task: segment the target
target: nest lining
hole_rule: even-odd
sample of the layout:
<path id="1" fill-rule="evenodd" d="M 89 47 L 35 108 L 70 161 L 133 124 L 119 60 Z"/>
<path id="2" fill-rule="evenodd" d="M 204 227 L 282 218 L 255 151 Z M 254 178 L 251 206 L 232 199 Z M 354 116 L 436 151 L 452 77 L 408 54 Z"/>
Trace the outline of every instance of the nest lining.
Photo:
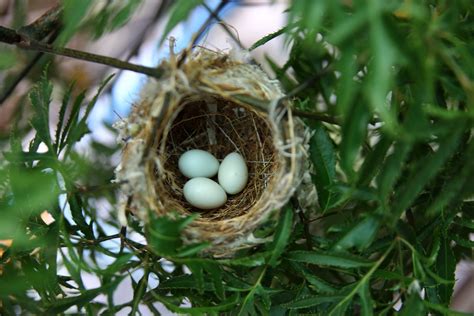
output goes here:
<path id="1" fill-rule="evenodd" d="M 181 213 L 187 214 L 195 212 L 199 212 L 203 221 L 219 221 L 244 215 L 261 197 L 264 190 L 272 187 L 273 174 L 278 167 L 271 129 L 262 113 L 259 113 L 247 106 L 237 104 L 231 101 L 213 95 L 201 95 L 197 97 L 184 98 L 177 110 L 177 114 L 173 120 L 168 133 L 163 138 L 164 146 L 158 148 L 158 155 L 162 160 L 164 168 L 164 188 L 169 198 L 163 200 L 173 201 L 173 208 Z M 215 210 L 201 210 L 190 205 L 183 197 L 183 187 L 188 179 L 178 171 L 178 159 L 186 151 L 192 149 L 200 149 L 208 151 L 220 161 L 229 153 L 238 152 L 245 158 L 249 171 L 249 179 L 243 191 L 235 195 L 229 195 L 226 204 Z"/>

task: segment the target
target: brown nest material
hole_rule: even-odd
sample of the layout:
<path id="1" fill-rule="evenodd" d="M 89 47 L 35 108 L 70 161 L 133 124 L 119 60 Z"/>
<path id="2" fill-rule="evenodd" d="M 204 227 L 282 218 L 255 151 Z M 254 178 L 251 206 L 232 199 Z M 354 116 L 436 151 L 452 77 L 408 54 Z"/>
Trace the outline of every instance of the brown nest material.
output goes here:
<path id="1" fill-rule="evenodd" d="M 201 215 L 183 230 L 183 240 L 188 243 L 208 241 L 212 244 L 206 251 L 215 255 L 227 255 L 239 249 L 265 241 L 254 237 L 252 232 L 268 219 L 277 217 L 278 209 L 285 204 L 294 192 L 302 177 L 306 137 L 305 130 L 301 122 L 293 118 L 286 102 L 280 102 L 283 96 L 277 84 L 273 81 L 259 68 L 225 54 L 199 48 L 181 67 L 177 67 L 175 55 L 160 66 L 167 71 L 162 80 L 149 82 L 143 90 L 142 100 L 135 107 L 129 118 L 119 123 L 120 137 L 125 143 L 122 161 L 116 172 L 117 181 L 122 183 L 121 190 L 123 194 L 121 202 L 122 218 L 126 209 L 145 221 L 149 218 L 149 210 L 161 216 L 189 215 L 197 212 Z M 229 196 L 227 203 L 218 209 L 204 211 L 193 207 L 184 199 L 182 190 L 187 179 L 179 172 L 177 163 L 181 154 L 190 149 L 202 149 L 208 151 L 221 161 L 230 152 L 239 152 L 246 160 L 249 170 L 249 181 L 241 193 Z M 255 108 L 243 101 L 251 99 L 267 106 L 264 110 Z"/>

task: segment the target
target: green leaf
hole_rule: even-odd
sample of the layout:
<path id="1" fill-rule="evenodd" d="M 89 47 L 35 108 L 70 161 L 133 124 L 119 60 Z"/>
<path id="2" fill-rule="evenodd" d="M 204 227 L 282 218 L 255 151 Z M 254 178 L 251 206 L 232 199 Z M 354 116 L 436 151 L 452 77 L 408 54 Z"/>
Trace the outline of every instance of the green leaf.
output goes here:
<path id="1" fill-rule="evenodd" d="M 384 201 L 388 200 L 389 196 L 393 192 L 393 188 L 399 178 L 402 171 L 402 166 L 409 153 L 412 145 L 404 142 L 397 142 L 394 147 L 393 152 L 386 160 L 385 164 L 383 166 L 381 171 L 376 179 L 378 190 L 382 200 Z"/>
<path id="2" fill-rule="evenodd" d="M 325 1 L 319 1 L 315 2 L 311 0 L 300 0 L 296 1 L 293 1 L 289 16 L 289 21 L 294 22 L 298 22 L 307 28 L 312 30 L 316 30 L 320 27 L 326 10 L 327 4 Z"/>
<path id="3" fill-rule="evenodd" d="M 456 198 L 470 180 L 466 175 L 470 175 L 474 170 L 474 141 L 471 141 L 468 146 L 465 150 L 464 158 L 462 162 L 462 166 L 459 172 L 451 177 L 443 187 L 443 188 L 439 194 L 431 204 L 427 211 L 427 214 L 433 216 L 438 214 Z"/>
<path id="4" fill-rule="evenodd" d="M 59 111 L 58 118 L 58 123 L 56 128 L 55 141 L 54 148 L 55 146 L 56 152 L 58 155 L 59 153 L 60 143 L 61 139 L 61 135 L 64 122 L 65 121 L 66 111 L 70 101 L 72 90 L 74 86 L 74 84 L 70 84 L 63 97 L 62 103 Z"/>
<path id="5" fill-rule="evenodd" d="M 367 10 L 359 10 L 349 17 L 341 20 L 335 27 L 331 29 L 328 38 L 328 42 L 335 44 L 341 44 L 346 41 L 352 41 L 356 40 L 354 34 L 357 34 L 358 31 L 362 31 L 368 23 L 368 14 Z"/>
<path id="6" fill-rule="evenodd" d="M 78 122 L 79 112 L 80 114 L 81 105 L 85 98 L 85 91 L 82 91 L 75 99 L 70 112 L 66 123 L 63 129 L 62 128 L 61 136 L 59 140 L 58 150 L 59 152 L 68 144 L 74 144 L 70 139 L 69 132 L 75 128 Z M 59 129 L 59 124 L 58 127 Z"/>
<path id="7" fill-rule="evenodd" d="M 313 181 L 316 185 L 319 205 L 320 205 L 323 212 L 332 206 L 336 201 L 336 196 L 331 192 L 329 188 L 334 182 L 336 178 L 336 159 L 333 145 L 323 125 L 319 124 L 313 126 L 314 133 L 310 141 L 310 157 L 316 173 L 313 177 Z"/>
<path id="8" fill-rule="evenodd" d="M 198 216 L 198 213 L 193 216 L 179 218 L 175 220 L 167 216 L 163 216 L 151 219 L 146 227 L 148 244 L 153 251 L 160 255 L 166 255 L 171 256 L 178 255 L 182 245 L 181 234 L 182 229 Z"/>
<path id="9" fill-rule="evenodd" d="M 86 122 L 91 111 L 96 103 L 98 98 L 107 84 L 111 81 L 114 76 L 114 73 L 105 79 L 101 84 L 97 92 L 88 104 L 85 109 L 84 115 L 79 121 L 75 127 L 69 131 L 68 136 L 65 142 L 70 145 L 75 143 L 79 141 L 85 134 L 90 133 Z"/>
<path id="10" fill-rule="evenodd" d="M 373 56 L 373 60 L 369 67 L 369 78 L 365 86 L 365 92 L 371 105 L 372 109 L 378 113 L 385 123 L 384 127 L 391 133 L 395 133 L 398 124 L 395 115 L 391 110 L 387 101 L 387 96 L 393 81 L 393 66 L 397 57 L 397 52 L 395 47 L 395 43 L 391 40 L 390 35 L 384 26 L 381 14 L 383 6 L 379 1 L 369 1 L 367 11 L 369 13 L 370 33 L 370 43 Z"/>
<path id="11" fill-rule="evenodd" d="M 351 178 L 354 176 L 354 163 L 359 152 L 361 146 L 366 136 L 367 127 L 370 117 L 370 113 L 362 101 L 357 103 L 353 104 L 349 112 L 344 119 L 344 123 L 342 126 L 342 139 L 340 147 L 341 166 L 347 175 Z"/>
<path id="12" fill-rule="evenodd" d="M 86 15 L 92 2 L 91 0 L 63 0 L 63 17 L 62 21 L 63 23 L 63 27 L 60 35 L 58 39 L 58 44 L 62 46 L 66 44 L 71 38 L 77 30 L 82 20 Z"/>
<path id="13" fill-rule="evenodd" d="M 173 29 L 175 27 L 182 21 L 186 19 L 189 15 L 195 8 L 203 3 L 203 0 L 176 0 L 171 10 L 170 16 L 166 25 L 161 39 L 160 44 L 162 44 L 168 35 Z"/>
<path id="14" fill-rule="evenodd" d="M 218 260 L 219 263 L 225 265 L 234 266 L 255 267 L 263 265 L 266 263 L 266 258 L 272 254 L 269 252 L 260 252 L 249 256 L 237 258 L 227 259 L 222 259 Z"/>
<path id="15" fill-rule="evenodd" d="M 113 17 L 110 24 L 111 24 L 111 30 L 114 30 L 124 25 L 130 18 L 136 10 L 138 6 L 142 3 L 142 0 L 128 0 L 124 7 Z"/>
<path id="16" fill-rule="evenodd" d="M 148 283 L 149 271 L 145 268 L 144 274 L 134 289 L 134 293 L 132 304 L 132 309 L 130 313 L 130 315 L 134 315 L 138 312 L 139 305 L 146 291 Z"/>
<path id="17" fill-rule="evenodd" d="M 239 299 L 239 292 L 218 304 L 200 307 L 181 307 L 177 306 L 172 302 L 170 298 L 165 296 L 161 296 L 152 291 L 151 293 L 157 300 L 161 302 L 169 309 L 173 312 L 181 314 L 190 315 L 202 315 L 207 313 L 211 313 L 215 314 L 217 313 L 226 311 L 232 308 L 238 303 Z"/>
<path id="18" fill-rule="evenodd" d="M 322 293 L 331 294 L 335 293 L 339 290 L 338 289 L 335 285 L 331 284 L 324 280 L 316 276 L 316 275 L 301 264 L 297 262 L 293 261 L 292 260 L 291 265 L 296 271 L 297 271 L 303 275 L 306 280 L 310 284 L 315 287 L 316 291 Z"/>
<path id="19" fill-rule="evenodd" d="M 64 298 L 48 304 L 47 309 L 47 314 L 57 314 L 61 313 L 65 311 L 72 306 L 77 306 L 81 307 L 87 304 L 100 294 L 105 292 L 116 287 L 123 278 L 116 278 L 115 280 L 109 283 L 97 288 L 83 291 L 81 291 L 80 295 L 69 297 Z"/>
<path id="20" fill-rule="evenodd" d="M 369 282 L 364 282 L 360 287 L 358 291 L 359 299 L 360 297 L 361 307 L 361 315 L 366 316 L 371 316 L 374 314 L 373 311 L 373 307 L 374 303 L 370 293 Z"/>
<path id="21" fill-rule="evenodd" d="M 292 231 L 293 219 L 293 209 L 288 205 L 281 210 L 280 219 L 277 226 L 273 239 L 273 241 L 270 246 L 271 255 L 267 263 L 273 266 L 277 265 L 279 258 L 284 251 L 290 237 Z"/>
<path id="22" fill-rule="evenodd" d="M 358 180 L 357 182 L 358 186 L 366 186 L 370 184 L 372 180 L 377 174 L 383 165 L 386 155 L 389 149 L 393 142 L 387 138 L 382 136 L 371 152 L 367 154 L 357 176 Z"/>
<path id="23" fill-rule="evenodd" d="M 46 145 L 51 152 L 53 152 L 51 137 L 49 127 L 49 107 L 51 102 L 51 98 L 53 87 L 51 83 L 47 79 L 45 74 L 32 90 L 29 95 L 32 106 L 35 114 L 31 120 L 31 124 L 35 129 L 37 133 L 37 137 Z"/>
<path id="24" fill-rule="evenodd" d="M 450 246 L 451 239 L 446 236 L 442 236 L 440 248 L 436 262 L 436 270 L 441 277 L 445 279 L 454 281 L 455 277 L 454 273 L 456 268 L 456 261 L 455 256 Z M 438 293 L 442 303 L 449 305 L 450 303 L 453 292 L 453 284 L 439 284 L 438 287 Z"/>
<path id="25" fill-rule="evenodd" d="M 191 271 L 195 281 L 197 285 L 198 292 L 203 295 L 204 289 L 204 275 L 203 268 L 202 264 L 196 263 L 188 263 L 187 265 L 188 267 Z"/>
<path id="26" fill-rule="evenodd" d="M 429 309 L 440 313 L 444 315 L 451 316 L 472 316 L 472 313 L 466 313 L 457 311 L 447 308 L 447 307 L 440 304 L 435 304 L 425 300 L 421 302 Z M 414 314 L 409 314 L 412 315 Z"/>
<path id="27" fill-rule="evenodd" d="M 291 25 L 288 25 L 282 28 L 277 31 L 267 35 L 255 42 L 249 49 L 249 51 L 251 51 L 263 45 L 277 37 L 283 34 L 288 33 L 289 29 L 290 31 L 292 27 Z"/>
<path id="28" fill-rule="evenodd" d="M 424 307 L 423 302 L 420 297 L 418 293 L 412 293 L 408 298 L 403 304 L 403 306 L 399 314 L 401 316 L 423 315 L 424 315 Z"/>
<path id="29" fill-rule="evenodd" d="M 5 70 L 10 68 L 14 66 L 16 62 L 17 58 L 13 50 L 2 50 L 4 49 L 0 50 L 0 70 Z"/>
<path id="30" fill-rule="evenodd" d="M 282 306 L 288 309 L 302 309 L 317 306 L 321 304 L 327 303 L 331 303 L 339 301 L 344 298 L 344 296 L 336 295 L 318 295 L 316 296 L 312 296 L 308 297 L 300 298 L 297 299 L 281 305 Z"/>
<path id="31" fill-rule="evenodd" d="M 458 146 L 464 126 L 464 124 L 460 124 L 454 126 L 450 135 L 441 140 L 437 151 L 433 154 L 419 160 L 417 164 L 409 176 L 402 189 L 396 195 L 392 207 L 392 211 L 394 218 L 398 219 L 401 214 L 407 209 L 426 185 L 440 170 L 447 159 L 451 156 Z"/>
<path id="32" fill-rule="evenodd" d="M 346 250 L 355 247 L 360 251 L 368 247 L 375 237 L 380 225 L 380 221 L 373 216 L 369 216 L 363 220 L 358 223 L 351 229 L 334 245 L 333 250 Z"/>
<path id="33" fill-rule="evenodd" d="M 286 259 L 293 261 L 301 262 L 325 266 L 330 266 L 344 268 L 351 268 L 368 267 L 373 265 L 373 262 L 361 257 L 353 256 L 337 253 L 326 253 L 311 251 L 293 251 L 288 253 Z"/>

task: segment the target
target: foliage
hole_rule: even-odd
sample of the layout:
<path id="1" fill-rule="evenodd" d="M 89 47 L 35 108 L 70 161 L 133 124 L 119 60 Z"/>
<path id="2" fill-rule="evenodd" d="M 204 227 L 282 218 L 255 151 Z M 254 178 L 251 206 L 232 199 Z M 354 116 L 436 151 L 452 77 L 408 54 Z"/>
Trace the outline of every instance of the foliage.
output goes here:
<path id="1" fill-rule="evenodd" d="M 194 217 L 173 221 L 167 218 L 152 218 L 146 226 L 128 213 L 129 228 L 121 227 L 112 208 L 110 217 L 98 213 L 98 203 L 116 204 L 116 188 L 109 159 L 117 150 L 92 141 L 93 156 L 87 158 L 77 150 L 76 144 L 88 133 L 87 119 L 109 77 L 88 103 L 87 92 L 75 93 L 72 85 L 64 92 L 56 128 L 51 129 L 51 104 L 55 88 L 45 73 L 30 91 L 29 98 L 34 114 L 30 122 L 35 135 L 26 147 L 21 144 L 27 132 L 14 128 L 0 164 L 0 240 L 13 240 L 12 245 L 0 246 L 0 311 L 5 314 L 55 314 L 75 311 L 90 314 L 112 314 L 127 308 L 133 315 L 144 305 L 157 314 L 156 301 L 177 313 L 196 315 L 294 315 L 298 314 L 349 315 L 395 314 L 394 306 L 402 302 L 401 315 L 453 314 L 449 307 L 453 291 L 455 265 L 463 258 L 472 258 L 473 243 L 469 237 L 474 228 L 474 142 L 473 138 L 474 102 L 474 6 L 470 0 L 388 1 L 292 0 L 288 12 L 288 25 L 255 43 L 254 48 L 283 35 L 290 50 L 289 60 L 282 67 L 268 60 L 282 86 L 292 95 L 295 113 L 326 114 L 336 121 L 329 123 L 304 115 L 312 134 L 309 151 L 313 165 L 312 178 L 318 189 L 318 206 L 302 211 L 295 198 L 281 210 L 278 223 L 269 228 L 273 236 L 265 245 L 238 252 L 234 258 L 212 258 L 199 254 L 208 244 L 184 245 L 179 233 Z M 62 36 L 66 39 L 79 27 L 94 25 L 97 36 L 124 23 L 136 8 L 129 0 L 118 12 L 104 17 L 108 22 L 91 19 L 81 24 L 90 1 L 66 1 L 77 10 L 66 7 L 71 16 Z M 173 7 L 166 33 L 183 20 L 201 1 L 181 1 Z M 133 290 L 133 300 L 114 304 L 114 293 L 124 280 L 130 280 Z M 85 278 L 92 275 L 99 281 L 93 289 L 84 283 Z M 56 220 L 48 226 L 41 218 L 45 210 Z M 146 236 L 147 242 L 137 241 L 137 236 Z M 268 234 L 266 226 L 259 233 Z"/>

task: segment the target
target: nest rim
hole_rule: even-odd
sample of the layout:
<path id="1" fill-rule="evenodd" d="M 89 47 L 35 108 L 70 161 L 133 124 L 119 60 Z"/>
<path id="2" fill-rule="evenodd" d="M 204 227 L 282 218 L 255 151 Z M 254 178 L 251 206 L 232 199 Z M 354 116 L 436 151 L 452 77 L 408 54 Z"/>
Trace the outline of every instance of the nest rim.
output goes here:
<path id="1" fill-rule="evenodd" d="M 157 156 L 161 161 L 162 171 L 162 177 L 156 179 L 154 184 L 164 202 L 164 209 L 172 205 L 172 210 L 184 215 L 199 214 L 194 223 L 204 225 L 209 224 L 218 225 L 237 220 L 244 220 L 248 213 L 254 212 L 253 208 L 264 195 L 265 191 L 271 191 L 277 179 L 273 175 L 282 163 L 279 158 L 278 151 L 273 141 L 274 135 L 267 113 L 255 110 L 252 106 L 241 102 L 238 103 L 221 95 L 209 93 L 199 93 L 184 95 L 174 107 L 174 112 L 167 122 L 167 126 L 161 135 L 157 135 Z M 235 195 L 228 195 L 228 200 L 223 206 L 210 210 L 201 210 L 190 205 L 183 197 L 182 188 L 187 179 L 178 170 L 177 163 L 180 155 L 189 149 L 202 149 L 212 153 L 220 163 L 226 155 L 232 152 L 239 152 L 244 158 L 249 169 L 249 179 L 244 190 Z M 202 137 L 204 127 L 208 128 L 209 141 L 187 137 L 187 141 L 194 145 L 184 148 L 178 144 L 171 144 L 177 137 L 176 129 L 182 128 L 183 124 L 188 126 L 184 133 L 188 133 L 189 127 L 198 126 Z M 220 144 L 212 144 L 212 134 L 209 130 L 209 125 L 217 127 L 213 132 L 218 140 L 228 139 L 227 147 Z M 255 131 L 256 142 L 246 142 L 247 146 L 243 146 L 245 136 L 249 136 L 249 126 Z M 262 171 L 267 171 L 263 184 L 261 179 Z M 232 141 L 233 136 L 237 136 L 241 139 Z M 229 122 L 229 126 L 222 124 L 223 120 Z M 212 109 L 209 105 L 216 105 L 218 102 L 217 108 Z M 164 187 L 159 185 L 160 180 L 166 185 Z M 238 202 L 239 199 L 245 199 L 244 203 Z M 158 175 L 155 167 L 154 177 Z M 244 131 L 247 135 L 238 135 Z M 193 112 L 189 117 L 186 112 Z M 234 125 L 233 119 L 239 121 Z M 262 155 L 258 161 L 257 155 Z M 242 129 L 248 129 L 247 133 Z M 252 155 L 254 160 L 249 159 Z M 170 198 L 173 203 L 169 203 Z"/>

